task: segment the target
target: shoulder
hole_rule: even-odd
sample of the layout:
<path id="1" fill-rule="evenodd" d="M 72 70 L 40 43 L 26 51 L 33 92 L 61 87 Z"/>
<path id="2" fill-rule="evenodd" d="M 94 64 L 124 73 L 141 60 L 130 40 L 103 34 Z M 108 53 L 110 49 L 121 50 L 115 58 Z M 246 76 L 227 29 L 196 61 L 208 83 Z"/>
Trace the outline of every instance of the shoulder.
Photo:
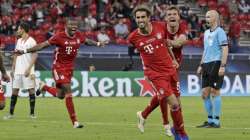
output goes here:
<path id="1" fill-rule="evenodd" d="M 138 34 L 138 29 L 135 29 L 134 31 L 130 33 L 127 39 L 130 41 L 132 41 Z"/>
<path id="2" fill-rule="evenodd" d="M 29 42 L 34 43 L 36 43 L 36 41 L 33 37 L 29 37 Z"/>
<path id="3" fill-rule="evenodd" d="M 222 27 L 218 27 L 217 31 L 221 33 L 225 33 L 225 31 Z"/>
<path id="4" fill-rule="evenodd" d="M 207 29 L 206 31 L 205 29 L 204 36 L 210 33 L 210 29 Z"/>

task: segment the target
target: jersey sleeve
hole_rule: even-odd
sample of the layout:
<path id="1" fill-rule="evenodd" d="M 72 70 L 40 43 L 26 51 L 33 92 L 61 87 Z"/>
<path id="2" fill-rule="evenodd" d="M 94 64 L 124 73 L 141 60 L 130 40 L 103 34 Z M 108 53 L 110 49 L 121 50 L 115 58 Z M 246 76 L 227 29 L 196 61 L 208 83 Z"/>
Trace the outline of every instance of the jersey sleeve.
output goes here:
<path id="1" fill-rule="evenodd" d="M 50 37 L 48 41 L 50 45 L 58 45 L 59 43 L 59 35 L 57 33 L 55 36 L 54 34 L 51 38 Z"/>
<path id="2" fill-rule="evenodd" d="M 227 35 L 226 34 L 224 30 L 222 28 L 220 31 L 219 29 L 218 36 L 219 45 L 222 46 L 228 45 Z"/>
<path id="3" fill-rule="evenodd" d="M 86 36 L 84 34 L 80 34 L 80 40 L 81 44 L 84 44 L 86 40 Z"/>

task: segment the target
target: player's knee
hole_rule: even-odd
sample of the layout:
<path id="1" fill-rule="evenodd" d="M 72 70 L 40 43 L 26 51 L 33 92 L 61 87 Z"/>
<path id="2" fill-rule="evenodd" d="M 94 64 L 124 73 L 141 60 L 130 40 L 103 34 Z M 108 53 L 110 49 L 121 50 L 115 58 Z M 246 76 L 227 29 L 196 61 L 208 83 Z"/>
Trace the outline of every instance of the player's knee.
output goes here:
<path id="1" fill-rule="evenodd" d="M 180 109 L 180 105 L 177 103 L 172 105 L 171 104 L 171 109 L 172 111 L 176 111 Z"/>

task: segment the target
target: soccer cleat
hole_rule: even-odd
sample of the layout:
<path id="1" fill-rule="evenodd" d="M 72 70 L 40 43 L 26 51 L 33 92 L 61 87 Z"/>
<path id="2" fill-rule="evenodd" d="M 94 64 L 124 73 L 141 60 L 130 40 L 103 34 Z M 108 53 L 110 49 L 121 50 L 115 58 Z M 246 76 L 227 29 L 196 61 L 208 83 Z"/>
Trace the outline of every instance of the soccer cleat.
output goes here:
<path id="1" fill-rule="evenodd" d="M 13 119 L 14 117 L 14 115 L 9 114 L 5 116 L 2 118 L 5 120 Z"/>
<path id="2" fill-rule="evenodd" d="M 165 133 L 167 136 L 171 137 L 173 135 L 171 131 L 171 127 L 170 124 L 166 124 L 168 125 L 164 125 Z"/>
<path id="3" fill-rule="evenodd" d="M 38 96 L 45 91 L 42 90 L 45 85 L 46 84 L 42 81 L 40 81 L 39 84 L 39 86 L 36 92 L 36 96 Z"/>
<path id="4" fill-rule="evenodd" d="M 206 120 L 202 125 L 195 126 L 198 128 L 206 128 L 210 125 L 212 124 L 210 122 L 209 124 Z"/>
<path id="5" fill-rule="evenodd" d="M 137 126 L 141 133 L 144 133 L 144 130 L 145 120 L 142 116 L 141 114 L 143 113 L 140 111 L 138 111 L 137 114 L 138 122 Z"/>
<path id="6" fill-rule="evenodd" d="M 209 124 L 206 128 L 221 128 L 220 124 L 216 125 L 218 124 L 213 123 Z"/>
<path id="7" fill-rule="evenodd" d="M 37 117 L 33 114 L 31 114 L 30 117 L 32 119 L 36 119 Z"/>
<path id="8" fill-rule="evenodd" d="M 76 122 L 78 121 L 74 122 L 73 128 L 83 128 L 84 126 L 78 122 Z"/>
<path id="9" fill-rule="evenodd" d="M 171 131 L 174 136 L 175 140 L 189 140 L 189 137 L 186 135 L 182 136 L 179 134 L 177 134 L 173 126 L 171 129 Z"/>

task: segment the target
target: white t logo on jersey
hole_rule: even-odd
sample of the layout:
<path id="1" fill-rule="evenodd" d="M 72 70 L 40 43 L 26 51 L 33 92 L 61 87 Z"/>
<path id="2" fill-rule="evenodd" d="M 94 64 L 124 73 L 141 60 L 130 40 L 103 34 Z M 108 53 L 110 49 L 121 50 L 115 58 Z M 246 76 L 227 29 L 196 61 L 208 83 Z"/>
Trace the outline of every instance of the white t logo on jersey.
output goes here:
<path id="1" fill-rule="evenodd" d="M 152 45 L 150 44 L 146 45 L 144 47 L 145 52 L 151 54 L 152 54 L 154 49 Z"/>
<path id="2" fill-rule="evenodd" d="M 66 52 L 67 54 L 71 54 L 72 50 L 72 47 L 71 46 L 67 46 L 66 48 Z"/>

